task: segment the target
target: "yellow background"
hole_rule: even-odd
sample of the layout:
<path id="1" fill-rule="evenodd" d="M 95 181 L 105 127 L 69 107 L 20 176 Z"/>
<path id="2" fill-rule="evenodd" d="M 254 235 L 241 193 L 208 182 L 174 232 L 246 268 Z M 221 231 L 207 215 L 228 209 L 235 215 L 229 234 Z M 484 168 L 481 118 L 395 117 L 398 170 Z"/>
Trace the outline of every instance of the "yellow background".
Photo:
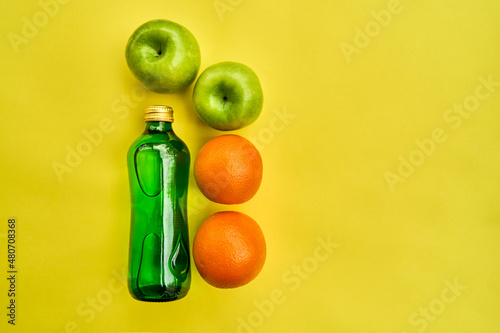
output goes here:
<path id="1" fill-rule="evenodd" d="M 43 13 L 43 3 L 55 3 L 51 0 L 3 2 L 0 15 L 1 75 L 1 161 L 0 332 L 310 332 L 375 333 L 458 332 L 492 333 L 499 332 L 500 284 L 500 87 L 483 85 L 481 79 L 500 82 L 500 2 L 495 0 L 465 1 L 400 0 L 322 1 L 207 0 L 203 1 L 73 1 L 50 8 L 51 16 Z M 123 51 L 129 36 L 140 24 L 159 17 L 183 24 L 196 36 L 202 51 L 201 71 L 213 63 L 228 60 L 242 62 L 253 68 L 261 80 L 265 96 L 264 110 L 255 124 L 234 133 L 247 137 L 261 149 L 265 171 L 259 194 L 247 203 L 234 207 L 214 204 L 203 198 L 191 176 L 189 221 L 191 243 L 199 224 L 213 212 L 234 209 L 247 213 L 261 224 L 268 245 L 267 261 L 260 275 L 246 287 L 220 291 L 203 282 L 193 265 L 191 290 L 185 300 L 155 305 L 133 300 L 124 286 L 127 263 L 130 207 L 125 157 L 127 148 L 143 129 L 142 110 L 149 104 L 167 104 L 175 109 L 174 130 L 189 146 L 193 158 L 207 140 L 223 133 L 210 129 L 197 118 L 191 99 L 192 87 L 177 95 L 143 94 L 127 67 Z M 17 326 L 7 325 L 7 218 L 17 218 Z M 58 179 L 53 163 L 66 164 L 67 151 L 79 147 L 89 154 Z M 104 119 L 108 132 L 88 148 L 85 134 L 99 129 Z M 466 103 L 471 110 L 459 125 L 452 106 Z M 436 128 L 447 140 L 433 145 L 428 142 Z M 412 172 L 399 165 L 412 156 L 418 165 Z M 408 172 L 391 187 L 386 177 L 397 174 Z M 428 156 L 423 154 L 415 141 L 428 143 Z M 10 38 L 28 36 L 21 45 L 13 45 Z M 330 241 L 336 244 L 328 253 L 320 244 Z M 29 22 L 41 25 L 36 31 L 25 30 Z"/>

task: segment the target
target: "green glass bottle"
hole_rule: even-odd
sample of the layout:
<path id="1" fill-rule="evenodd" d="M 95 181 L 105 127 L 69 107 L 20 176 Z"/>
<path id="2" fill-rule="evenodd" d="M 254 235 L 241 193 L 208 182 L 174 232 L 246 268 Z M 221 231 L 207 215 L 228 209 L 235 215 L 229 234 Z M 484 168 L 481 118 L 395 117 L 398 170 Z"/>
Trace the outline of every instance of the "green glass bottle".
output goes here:
<path id="1" fill-rule="evenodd" d="M 131 295 L 136 299 L 143 301 L 165 302 L 180 299 L 186 295 L 190 287 L 190 269 L 189 240 L 187 218 L 187 196 L 189 175 L 190 155 L 187 146 L 172 130 L 173 110 L 166 106 L 149 106 L 145 112 L 146 128 L 142 135 L 135 140 L 129 149 L 127 159 L 131 198 L 131 220 L 128 283 Z"/>

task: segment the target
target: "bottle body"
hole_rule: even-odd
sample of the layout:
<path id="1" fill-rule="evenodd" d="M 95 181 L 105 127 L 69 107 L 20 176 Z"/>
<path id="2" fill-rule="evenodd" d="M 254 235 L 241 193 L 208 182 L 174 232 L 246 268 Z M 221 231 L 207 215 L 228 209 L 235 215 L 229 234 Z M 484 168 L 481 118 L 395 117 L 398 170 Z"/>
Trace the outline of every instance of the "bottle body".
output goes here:
<path id="1" fill-rule="evenodd" d="M 146 123 L 146 130 L 131 146 L 127 154 L 131 199 L 131 218 L 128 284 L 131 295 L 138 300 L 162 302 L 180 299 L 186 295 L 190 286 L 190 272 L 189 239 L 187 219 L 187 196 L 189 176 L 190 155 L 187 146 L 175 134 L 172 130 L 170 122 L 154 121 Z"/>

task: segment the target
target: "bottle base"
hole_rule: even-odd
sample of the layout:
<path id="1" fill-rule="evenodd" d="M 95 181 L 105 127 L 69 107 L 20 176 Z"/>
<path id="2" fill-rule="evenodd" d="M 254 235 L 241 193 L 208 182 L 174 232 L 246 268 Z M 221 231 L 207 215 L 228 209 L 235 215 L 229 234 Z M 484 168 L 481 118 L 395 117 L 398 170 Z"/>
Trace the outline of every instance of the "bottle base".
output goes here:
<path id="1" fill-rule="evenodd" d="M 176 297 L 172 298 L 150 298 L 136 297 L 135 295 L 131 294 L 134 299 L 139 301 L 153 303 L 160 303 L 171 302 L 182 299 L 183 298 L 188 294 L 186 293 L 187 294 L 180 295 Z"/>
<path id="2" fill-rule="evenodd" d="M 183 288 L 169 291 L 162 288 L 164 292 L 158 292 L 158 286 L 154 286 L 149 288 L 148 287 L 144 287 L 139 290 L 129 289 L 129 292 L 133 298 L 139 301 L 160 303 L 163 302 L 170 302 L 182 299 L 187 295 L 189 289 Z"/>

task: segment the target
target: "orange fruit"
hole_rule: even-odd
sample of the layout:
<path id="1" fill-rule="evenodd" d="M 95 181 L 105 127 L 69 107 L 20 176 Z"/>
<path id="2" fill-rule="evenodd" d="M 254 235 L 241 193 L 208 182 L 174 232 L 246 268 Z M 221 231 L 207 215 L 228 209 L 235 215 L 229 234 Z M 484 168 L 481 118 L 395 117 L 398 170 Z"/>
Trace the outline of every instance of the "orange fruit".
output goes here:
<path id="1" fill-rule="evenodd" d="M 203 194 L 212 201 L 224 204 L 238 204 L 243 203 L 249 200 L 255 195 L 259 188 L 262 180 L 263 168 L 262 160 L 259 152 L 251 142 L 241 136 L 235 135 L 221 135 L 209 141 L 201 148 L 196 157 L 194 164 L 194 176 L 198 186 Z"/>
<path id="2" fill-rule="evenodd" d="M 199 228 L 195 236 L 193 246 L 193 256 L 195 264 L 202 278 L 211 285 L 220 288 L 233 288 L 245 285 L 254 279 L 260 272 L 264 264 L 266 256 L 266 245 L 263 233 L 258 224 L 251 218 L 243 213 L 231 211 L 222 211 L 214 214 L 204 221 Z"/>

